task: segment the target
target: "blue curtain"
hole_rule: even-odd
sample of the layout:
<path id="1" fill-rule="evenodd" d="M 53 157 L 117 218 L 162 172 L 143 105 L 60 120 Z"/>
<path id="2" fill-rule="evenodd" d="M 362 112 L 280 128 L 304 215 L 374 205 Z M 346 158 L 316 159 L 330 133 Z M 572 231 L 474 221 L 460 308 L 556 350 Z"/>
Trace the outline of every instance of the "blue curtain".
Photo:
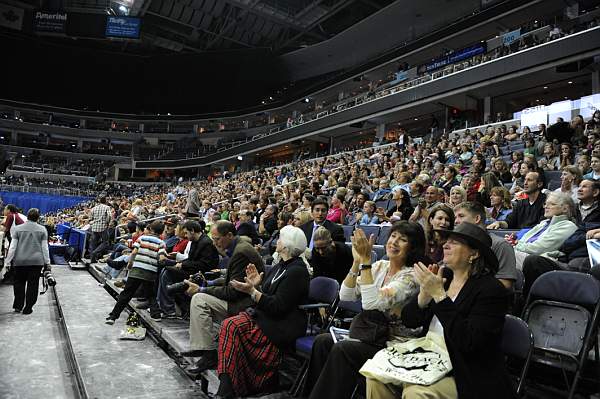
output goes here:
<path id="1" fill-rule="evenodd" d="M 22 209 L 24 214 L 26 214 L 30 208 L 38 208 L 41 214 L 52 212 L 62 209 L 72 207 L 82 202 L 89 201 L 92 197 L 69 196 L 53 195 L 36 193 L 20 192 L 12 192 L 0 191 L 0 196 L 5 204 L 13 204 Z"/>

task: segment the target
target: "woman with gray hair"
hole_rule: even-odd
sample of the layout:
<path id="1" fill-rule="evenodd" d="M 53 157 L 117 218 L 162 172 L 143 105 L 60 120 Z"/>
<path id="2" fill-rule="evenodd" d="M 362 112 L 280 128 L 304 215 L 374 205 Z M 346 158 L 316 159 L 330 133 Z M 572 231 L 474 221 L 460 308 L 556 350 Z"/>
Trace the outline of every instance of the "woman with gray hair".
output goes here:
<path id="1" fill-rule="evenodd" d="M 222 325 L 219 336 L 218 361 L 218 370 L 220 385 L 217 393 L 222 398 L 229 398 L 259 394 L 277 386 L 277 372 L 282 360 L 283 350 L 292 349 L 296 339 L 305 334 L 307 324 L 306 313 L 298 308 L 307 299 L 310 280 L 308 272 L 300 257 L 307 248 L 306 236 L 300 228 L 289 225 L 282 228 L 277 243 L 277 250 L 282 260 L 263 277 L 251 263 L 246 269 L 245 282 L 230 281 L 233 288 L 250 296 L 257 306 L 225 320 Z"/>
<path id="2" fill-rule="evenodd" d="M 577 230 L 577 226 L 573 221 L 575 214 L 575 206 L 570 194 L 559 192 L 551 192 L 547 198 L 544 207 L 544 215 L 545 219 L 522 236 L 520 240 L 516 240 L 513 235 L 506 237 L 507 241 L 514 246 L 516 258 L 517 268 L 522 271 L 524 259 L 529 255 L 541 255 L 558 250 L 567 238 L 568 238 Z"/>

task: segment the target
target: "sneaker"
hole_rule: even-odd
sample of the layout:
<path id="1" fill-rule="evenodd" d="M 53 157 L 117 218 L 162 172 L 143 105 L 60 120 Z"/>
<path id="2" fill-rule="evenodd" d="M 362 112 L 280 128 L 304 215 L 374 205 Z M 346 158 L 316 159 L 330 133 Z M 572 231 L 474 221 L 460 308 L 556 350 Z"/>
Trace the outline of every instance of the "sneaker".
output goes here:
<path id="1" fill-rule="evenodd" d="M 105 324 L 110 325 L 114 325 L 115 321 L 115 319 L 111 318 L 113 317 L 110 317 L 110 316 L 105 319 Z"/>
<path id="2" fill-rule="evenodd" d="M 162 318 L 160 313 L 152 314 L 152 312 L 150 316 L 153 321 L 158 322 L 162 321 Z"/>
<path id="3" fill-rule="evenodd" d="M 179 315 L 178 317 L 176 313 L 177 312 L 171 312 L 167 313 L 163 312 L 162 317 L 162 318 L 167 319 L 180 319 Z"/>
<path id="4" fill-rule="evenodd" d="M 156 314 L 152 315 L 151 313 L 150 318 L 153 320 L 157 322 L 162 321 L 162 318 L 160 314 Z"/>

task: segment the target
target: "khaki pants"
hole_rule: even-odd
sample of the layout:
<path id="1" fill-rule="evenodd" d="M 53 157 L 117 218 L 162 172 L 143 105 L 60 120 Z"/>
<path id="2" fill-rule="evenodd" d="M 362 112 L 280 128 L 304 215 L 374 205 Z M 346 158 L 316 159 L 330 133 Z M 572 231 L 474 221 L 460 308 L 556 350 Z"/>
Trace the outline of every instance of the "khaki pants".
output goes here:
<path id="1" fill-rule="evenodd" d="M 457 399 L 458 395 L 454 378 L 452 377 L 446 377 L 431 385 L 427 386 L 408 384 L 404 384 L 402 388 L 402 399 Z M 367 399 L 395 399 L 399 395 L 387 385 L 374 379 L 367 378 Z"/>
<path id="2" fill-rule="evenodd" d="M 225 301 L 208 294 L 202 293 L 197 293 L 192 297 L 190 309 L 190 350 L 217 350 L 217 344 L 214 339 L 218 333 L 213 326 L 213 322 L 219 323 L 225 319 L 228 315 L 227 310 L 228 303 Z"/>

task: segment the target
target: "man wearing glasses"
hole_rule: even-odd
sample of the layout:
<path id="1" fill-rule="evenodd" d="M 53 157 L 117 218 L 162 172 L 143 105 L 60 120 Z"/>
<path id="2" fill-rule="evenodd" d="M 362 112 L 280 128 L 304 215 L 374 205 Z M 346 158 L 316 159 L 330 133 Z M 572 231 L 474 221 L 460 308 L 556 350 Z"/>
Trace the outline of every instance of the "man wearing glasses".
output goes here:
<path id="1" fill-rule="evenodd" d="M 186 280 L 189 288 L 185 293 L 192 296 L 190 311 L 190 351 L 180 353 L 185 357 L 200 357 L 196 364 L 187 369 L 186 373 L 195 378 L 203 371 L 215 368 L 217 364 L 217 343 L 215 339 L 218 333 L 214 328 L 213 323 L 219 323 L 226 318 L 237 314 L 254 304 L 249 295 L 235 289 L 229 284 L 233 280 L 244 282 L 246 267 L 250 264 L 254 264 L 259 273 L 264 272 L 264 262 L 248 237 L 236 235 L 236 230 L 233 224 L 228 221 L 220 220 L 211 226 L 211 235 L 214 245 L 222 256 L 229 258 L 224 277 L 209 283 L 209 287 L 201 287 Z"/>

